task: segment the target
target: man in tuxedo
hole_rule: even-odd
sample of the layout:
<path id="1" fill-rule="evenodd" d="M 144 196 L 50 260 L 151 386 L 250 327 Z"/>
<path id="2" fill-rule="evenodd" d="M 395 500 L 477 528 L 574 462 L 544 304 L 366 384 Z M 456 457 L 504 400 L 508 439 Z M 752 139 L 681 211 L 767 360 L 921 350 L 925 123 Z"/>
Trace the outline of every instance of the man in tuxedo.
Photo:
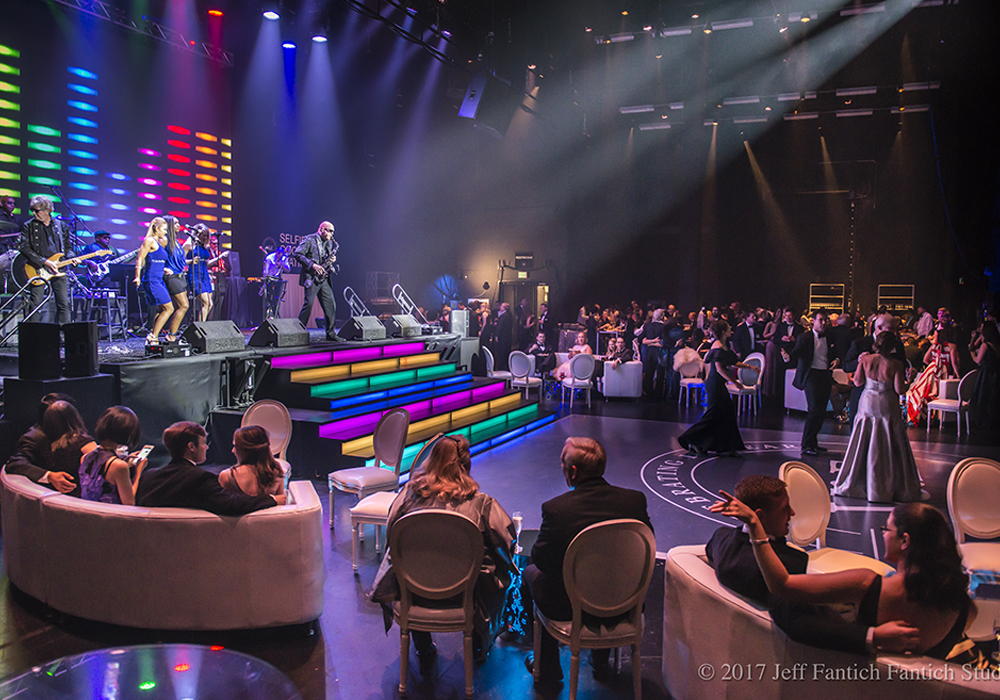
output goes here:
<path id="1" fill-rule="evenodd" d="M 508 371 L 508 360 L 513 344 L 514 321 L 510 303 L 505 302 L 500 305 L 500 313 L 496 321 L 494 333 L 494 343 L 497 350 L 495 360 L 497 370 Z"/>
<path id="2" fill-rule="evenodd" d="M 798 361 L 793 383 L 796 388 L 804 391 L 807 403 L 807 415 L 804 425 L 801 446 L 802 454 L 814 456 L 828 450 L 819 446 L 817 439 L 825 416 L 827 404 L 831 396 L 832 382 L 832 371 L 838 364 L 825 333 L 826 328 L 827 314 L 825 310 L 817 310 L 813 315 L 811 331 L 800 335 L 791 354 L 792 359 Z"/>
<path id="3" fill-rule="evenodd" d="M 625 518 L 639 520 L 652 528 L 647 511 L 646 497 L 643 493 L 610 485 L 603 477 L 606 464 L 606 452 L 599 442 L 590 438 L 571 437 L 566 440 L 561 455 L 561 467 L 566 483 L 572 490 L 543 503 L 541 528 L 531 554 L 531 562 L 523 572 L 525 610 L 532 610 L 532 600 L 546 617 L 553 620 L 572 620 L 572 609 L 562 577 L 563 562 L 567 548 L 576 535 L 589 526 L 604 521 Z M 540 683 L 552 683 L 562 680 L 562 671 L 559 662 L 557 641 L 544 630 L 541 642 Z M 592 659 L 596 677 L 602 677 L 606 673 L 609 650 L 593 650 Z M 533 660 L 530 655 L 525 661 L 530 671 Z"/>
<path id="4" fill-rule="evenodd" d="M 206 461 L 208 446 L 205 429 L 197 423 L 185 421 L 170 425 L 163 433 L 163 443 L 171 457 L 171 462 L 164 467 L 142 473 L 136 495 L 136 505 L 148 507 L 173 507 L 205 510 L 220 515 L 241 515 L 284 503 L 285 495 L 274 497 L 268 495 L 248 496 L 227 491 L 220 484 L 217 476 L 196 466 Z"/>
<path id="5" fill-rule="evenodd" d="M 790 602 L 773 597 L 769 592 L 753 551 L 753 544 L 745 527 L 724 526 L 716 530 L 706 547 L 706 556 L 715 569 L 719 582 L 741 595 L 770 608 L 771 616 L 787 635 L 796 641 L 818 647 L 863 654 L 879 650 L 898 652 L 914 649 L 919 639 L 919 631 L 900 622 L 888 622 L 873 628 L 846 622 L 840 618 L 826 615 L 821 607 Z M 808 554 L 786 543 L 790 520 L 795 514 L 791 507 L 785 483 L 773 476 L 751 475 L 738 482 L 735 488 L 735 496 L 756 511 L 765 530 L 772 549 L 790 574 L 805 574 L 808 563 Z"/>
<path id="6" fill-rule="evenodd" d="M 732 342 L 733 349 L 741 361 L 746 359 L 748 355 L 758 350 L 759 335 L 757 331 L 756 324 L 757 319 L 755 312 L 751 311 L 744 318 L 742 322 L 738 324 L 734 330 Z"/>
<path id="7" fill-rule="evenodd" d="M 542 302 L 539 306 L 538 327 L 538 332 L 545 334 L 546 345 L 555 347 L 558 346 L 558 330 L 555 323 L 550 316 L 548 304 Z"/>

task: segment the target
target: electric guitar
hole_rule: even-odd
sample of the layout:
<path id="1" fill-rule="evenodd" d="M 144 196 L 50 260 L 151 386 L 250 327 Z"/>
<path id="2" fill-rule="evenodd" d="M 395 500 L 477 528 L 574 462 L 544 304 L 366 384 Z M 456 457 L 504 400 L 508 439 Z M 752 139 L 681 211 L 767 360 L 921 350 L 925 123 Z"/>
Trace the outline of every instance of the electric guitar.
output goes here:
<path id="1" fill-rule="evenodd" d="M 67 266 L 76 265 L 85 260 L 100 255 L 107 255 L 107 250 L 99 250 L 73 258 L 62 260 L 64 253 L 57 253 L 47 259 L 56 265 L 57 273 L 52 273 L 44 266 L 38 269 L 32 266 L 25 255 L 19 254 L 13 263 L 14 276 L 19 286 L 23 286 L 31 280 L 31 286 L 39 286 L 43 285 L 53 278 L 64 277 L 67 273 L 58 271 Z"/>
<path id="2" fill-rule="evenodd" d="M 92 270 L 88 268 L 87 275 L 90 282 L 91 286 L 95 285 L 110 272 L 110 266 L 127 262 L 137 254 L 139 250 L 138 248 L 134 250 L 121 255 L 111 260 L 96 263 L 96 268 Z"/>

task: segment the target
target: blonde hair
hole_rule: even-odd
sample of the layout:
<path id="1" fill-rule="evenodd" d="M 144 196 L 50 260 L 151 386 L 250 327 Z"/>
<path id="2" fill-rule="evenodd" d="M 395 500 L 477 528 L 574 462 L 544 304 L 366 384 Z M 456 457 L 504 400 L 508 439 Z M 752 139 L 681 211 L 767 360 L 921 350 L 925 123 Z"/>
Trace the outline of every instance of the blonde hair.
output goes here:
<path id="1" fill-rule="evenodd" d="M 145 235 L 145 238 L 156 238 L 157 229 L 161 226 L 166 227 L 167 223 L 165 219 L 161 217 L 155 217 L 150 222 Z"/>

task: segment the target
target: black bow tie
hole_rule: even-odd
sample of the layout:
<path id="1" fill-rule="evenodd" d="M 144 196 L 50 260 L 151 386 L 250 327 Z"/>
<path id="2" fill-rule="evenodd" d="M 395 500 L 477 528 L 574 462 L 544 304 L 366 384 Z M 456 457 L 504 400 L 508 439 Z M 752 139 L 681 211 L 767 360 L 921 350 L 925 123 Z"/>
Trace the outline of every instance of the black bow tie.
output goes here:
<path id="1" fill-rule="evenodd" d="M 821 339 L 826 337 L 826 332 L 821 332 L 816 334 L 816 337 Z"/>

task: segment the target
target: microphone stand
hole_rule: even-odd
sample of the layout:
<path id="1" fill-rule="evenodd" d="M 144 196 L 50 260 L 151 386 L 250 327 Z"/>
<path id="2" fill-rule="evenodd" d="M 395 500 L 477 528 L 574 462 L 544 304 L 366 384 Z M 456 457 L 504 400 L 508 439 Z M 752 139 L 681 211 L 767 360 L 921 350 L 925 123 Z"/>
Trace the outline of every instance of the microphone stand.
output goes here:
<path id="1" fill-rule="evenodd" d="M 56 196 L 65 206 L 72 216 L 73 224 L 73 229 L 70 233 L 70 241 L 74 248 L 81 247 L 84 243 L 76 234 L 78 222 L 82 222 L 83 228 L 92 235 L 92 232 L 86 224 L 86 222 L 82 220 L 62 193 L 59 187 L 50 185 L 49 187 Z"/>

